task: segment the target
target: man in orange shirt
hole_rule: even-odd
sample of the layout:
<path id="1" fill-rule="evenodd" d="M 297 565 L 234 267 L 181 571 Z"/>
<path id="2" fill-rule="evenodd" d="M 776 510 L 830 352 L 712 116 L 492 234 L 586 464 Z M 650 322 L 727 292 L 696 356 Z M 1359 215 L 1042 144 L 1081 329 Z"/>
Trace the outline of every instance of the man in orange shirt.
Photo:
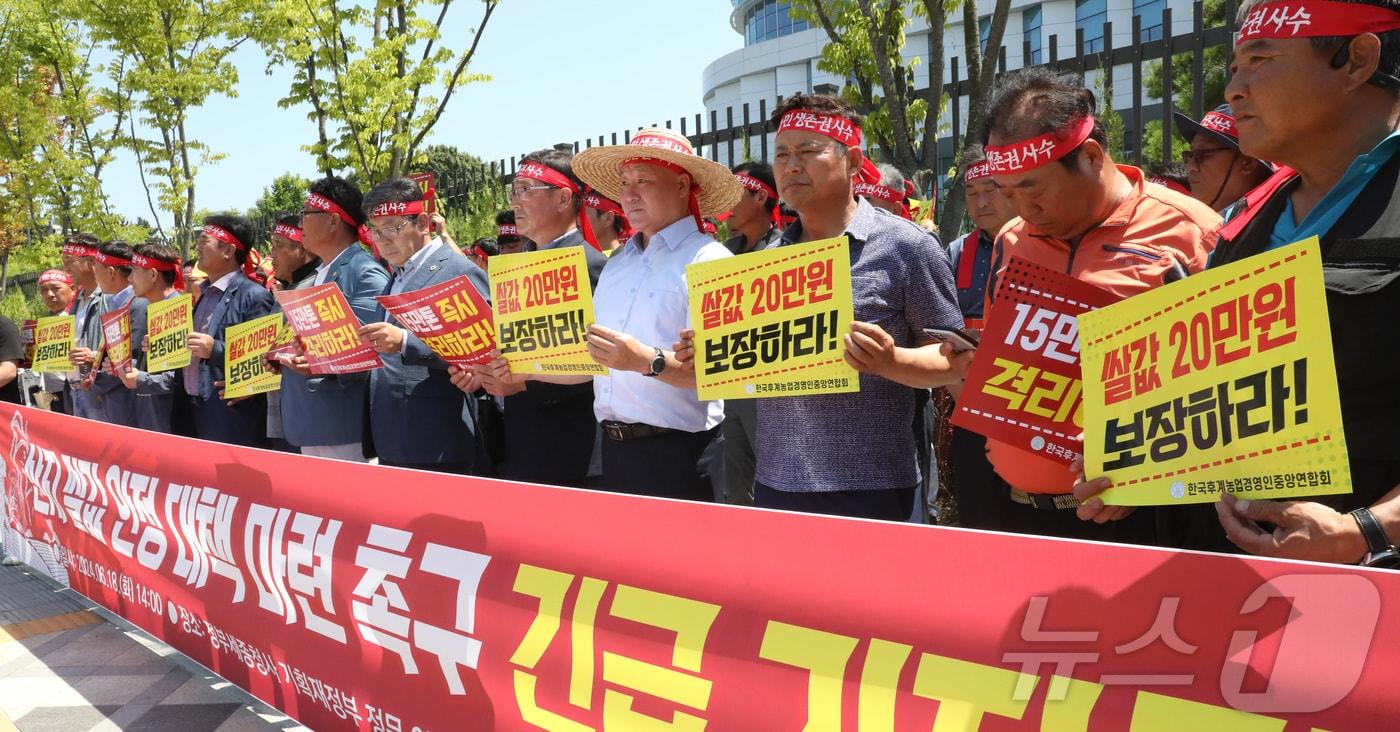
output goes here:
<path id="1" fill-rule="evenodd" d="M 1077 78 L 1038 67 L 1007 74 L 994 92 L 983 141 L 996 185 L 1013 203 L 1020 218 L 1012 220 L 998 237 L 993 254 L 993 281 L 987 286 L 987 313 L 991 313 L 995 281 L 1011 255 L 1060 271 L 1124 298 L 1204 270 L 1221 218 L 1201 202 L 1145 180 L 1139 168 L 1115 164 L 1109 154 L 1103 125 L 1094 119 L 1095 97 Z M 1153 517 L 1149 511 L 1103 510 L 1091 503 L 1081 507 L 1071 492 L 1076 476 L 1061 462 L 994 440 L 988 440 L 988 458 L 1010 489 L 1001 524 L 1010 531 L 1092 539 L 1152 543 L 1156 535 Z"/>

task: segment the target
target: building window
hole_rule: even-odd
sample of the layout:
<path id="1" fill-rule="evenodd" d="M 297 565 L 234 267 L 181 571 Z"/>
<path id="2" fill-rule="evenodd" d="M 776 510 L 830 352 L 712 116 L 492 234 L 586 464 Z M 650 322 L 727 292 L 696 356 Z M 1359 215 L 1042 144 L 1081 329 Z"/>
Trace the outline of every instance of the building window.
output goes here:
<path id="1" fill-rule="evenodd" d="M 1022 15 L 1023 40 L 1029 49 L 1029 56 L 1024 63 L 1028 65 L 1037 65 L 1043 63 L 1042 56 L 1042 25 L 1041 6 L 1037 5 L 1024 11 Z"/>
<path id="2" fill-rule="evenodd" d="M 745 11 L 745 45 L 752 45 L 802 31 L 809 27 L 806 21 L 792 17 L 789 0 L 762 0 Z"/>
<path id="3" fill-rule="evenodd" d="M 979 24 L 980 46 L 984 58 L 987 53 L 991 27 L 992 16 L 988 15 L 979 19 Z"/>
<path id="4" fill-rule="evenodd" d="M 1085 44 L 1084 49 L 1085 53 L 1094 53 L 1103 52 L 1105 45 L 1103 27 L 1108 17 L 1106 0 L 1076 0 L 1076 29 L 1083 29 Z"/>
<path id="5" fill-rule="evenodd" d="M 1134 0 L 1133 11 L 1134 15 L 1141 17 L 1140 27 L 1141 35 L 1139 42 L 1149 42 L 1163 39 L 1163 30 L 1162 15 L 1166 5 L 1166 0 Z"/>

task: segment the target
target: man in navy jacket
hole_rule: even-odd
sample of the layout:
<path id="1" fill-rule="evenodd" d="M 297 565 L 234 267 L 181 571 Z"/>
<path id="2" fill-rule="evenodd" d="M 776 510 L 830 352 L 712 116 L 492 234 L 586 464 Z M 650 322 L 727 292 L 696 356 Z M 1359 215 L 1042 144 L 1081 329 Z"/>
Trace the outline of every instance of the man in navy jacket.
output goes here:
<path id="1" fill-rule="evenodd" d="M 207 216 L 197 242 L 198 266 L 209 276 L 194 310 L 193 331 L 186 342 L 194 360 L 183 371 L 183 382 L 194 412 L 197 436 L 202 439 L 247 446 L 265 446 L 266 398 L 260 395 L 230 403 L 221 398 L 224 357 L 225 331 L 227 327 L 270 314 L 273 310 L 273 297 L 265 288 L 250 279 L 246 273 L 251 267 L 249 253 L 254 236 L 251 222 L 244 217 L 232 215 Z"/>
<path id="2" fill-rule="evenodd" d="M 381 464 L 463 474 L 472 473 L 476 451 L 470 398 L 451 383 L 447 365 L 417 337 L 401 327 L 381 306 L 374 322 L 361 328 L 360 336 L 380 353 L 385 366 L 370 373 L 370 434 Z M 486 273 L 454 248 L 431 235 L 429 215 L 423 211 L 423 194 L 417 183 L 403 177 L 378 184 L 364 197 L 364 208 L 380 252 L 394 270 L 385 294 L 409 293 L 465 275 L 485 298 L 489 291 Z"/>

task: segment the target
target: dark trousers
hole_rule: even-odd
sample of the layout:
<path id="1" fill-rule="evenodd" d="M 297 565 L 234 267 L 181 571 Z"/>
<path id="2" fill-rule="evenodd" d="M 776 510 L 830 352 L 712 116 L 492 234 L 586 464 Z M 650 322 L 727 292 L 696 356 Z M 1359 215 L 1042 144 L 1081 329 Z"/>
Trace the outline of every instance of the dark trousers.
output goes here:
<path id="1" fill-rule="evenodd" d="M 812 492 L 793 492 L 777 490 L 760 482 L 755 482 L 755 505 L 764 508 L 818 514 L 903 522 L 909 520 L 918 486 L 900 489 L 859 490 Z"/>
<path id="2" fill-rule="evenodd" d="M 1014 502 L 1008 498 L 1003 501 L 1001 530 L 1022 534 L 1154 546 L 1160 545 L 1156 523 L 1157 508 L 1152 507 L 1139 507 L 1128 516 L 1122 519 L 1101 524 L 1079 519 L 1074 509 L 1043 509 Z"/>
<path id="3" fill-rule="evenodd" d="M 239 402 L 231 406 L 222 399 L 208 399 L 192 398 L 192 406 L 196 417 L 197 435 L 200 439 L 250 447 L 263 447 L 267 446 L 266 433 L 266 399 L 262 394 Z"/>
<path id="4" fill-rule="evenodd" d="M 531 381 L 526 391 L 505 398 L 504 424 L 505 462 L 501 475 L 510 480 L 562 486 L 583 487 L 588 481 L 588 472 L 596 439 L 597 422 L 593 412 L 593 393 L 591 384 L 561 385 Z"/>
<path id="5" fill-rule="evenodd" d="M 950 445 L 950 462 L 952 470 L 952 487 L 957 503 L 960 527 L 1001 531 L 1006 504 L 1010 503 L 1006 485 L 996 474 L 986 455 L 986 438 L 980 435 L 958 427 L 953 427 Z"/>
<path id="6" fill-rule="evenodd" d="M 717 427 L 703 432 L 672 432 L 650 437 L 618 441 L 605 436 L 602 442 L 602 489 L 620 493 L 711 502 L 714 498 L 709 473 L 712 467 L 706 458 L 706 449 L 719 431 Z"/>
<path id="7" fill-rule="evenodd" d="M 403 468 L 458 475 L 473 475 L 474 461 L 465 461 L 430 464 L 421 464 L 401 463 L 385 460 L 381 458 L 379 463 L 381 466 Z"/>

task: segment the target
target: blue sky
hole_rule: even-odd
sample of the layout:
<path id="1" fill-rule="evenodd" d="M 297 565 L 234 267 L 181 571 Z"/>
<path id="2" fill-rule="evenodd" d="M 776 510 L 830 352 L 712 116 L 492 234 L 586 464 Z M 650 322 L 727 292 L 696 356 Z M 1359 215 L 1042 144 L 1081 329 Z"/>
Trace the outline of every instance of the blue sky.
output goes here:
<path id="1" fill-rule="evenodd" d="M 492 75 L 495 80 L 459 88 L 429 140 L 453 145 L 490 161 L 559 143 L 703 112 L 701 81 L 703 70 L 711 61 L 742 46 L 743 38 L 729 26 L 730 0 L 589 0 L 503 0 L 488 26 L 470 70 Z M 234 57 L 240 76 L 238 99 L 216 98 L 191 114 L 190 134 L 227 158 L 205 167 L 197 177 L 196 206 L 213 210 L 247 209 L 271 180 L 285 171 L 310 176 L 316 172 L 312 157 L 298 148 L 315 140 L 315 124 L 306 118 L 309 107 L 277 108 L 291 75 L 279 69 L 266 76 L 264 58 L 256 46 L 246 45 Z M 151 216 L 133 157 L 121 155 L 104 174 L 104 186 L 116 210 L 131 219 Z M 455 20 L 459 28 L 479 17 L 476 3 L 457 2 L 449 13 L 449 25 Z M 461 29 L 446 42 L 460 50 L 469 40 Z"/>

